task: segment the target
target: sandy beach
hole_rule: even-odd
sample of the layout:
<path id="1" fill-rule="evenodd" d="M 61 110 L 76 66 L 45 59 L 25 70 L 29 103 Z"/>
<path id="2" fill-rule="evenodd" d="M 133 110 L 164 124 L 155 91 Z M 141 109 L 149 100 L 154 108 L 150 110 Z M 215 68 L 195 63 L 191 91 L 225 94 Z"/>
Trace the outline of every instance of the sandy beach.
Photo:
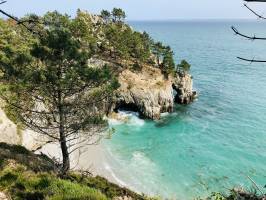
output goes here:
<path id="1" fill-rule="evenodd" d="M 102 139 L 99 144 L 95 145 L 89 145 L 85 147 L 80 151 L 77 151 L 70 155 L 71 165 L 71 170 L 79 170 L 91 172 L 94 176 L 98 175 L 104 177 L 110 181 L 117 184 L 121 186 L 129 186 L 119 179 L 113 171 L 110 163 L 115 162 L 112 157 L 112 156 L 103 143 L 105 139 Z M 13 144 L 19 144 L 31 150 L 35 150 L 44 144 L 48 140 L 46 136 L 40 134 L 35 132 L 28 129 L 22 130 L 19 129 L 16 124 L 9 120 L 4 112 L 0 107 L 0 131 L 2 134 L 0 138 L 0 142 L 3 142 Z M 59 144 L 55 143 L 51 143 L 43 146 L 40 150 L 36 151 L 36 153 L 41 153 L 45 154 L 51 158 L 55 158 L 56 160 L 61 161 L 62 160 L 61 151 Z M 111 123 L 121 123 L 126 120 L 126 116 L 120 115 L 114 117 L 117 119 L 107 119 Z"/>
<path id="2" fill-rule="evenodd" d="M 114 183 L 115 183 L 121 186 L 126 186 L 126 184 L 120 180 L 118 178 L 114 173 L 111 168 L 109 164 L 112 160 L 111 156 L 102 143 L 95 145 L 89 145 L 83 148 L 82 149 L 81 151 L 77 151 L 72 154 L 70 159 L 71 161 L 71 170 L 76 170 L 87 171 L 91 173 L 95 176 L 98 175 L 103 177 Z M 47 155 L 51 158 L 61 159 L 61 152 L 60 148 L 58 144 L 48 144 L 44 146 L 43 146 L 41 150 L 36 153 L 39 153 L 41 152 Z"/>

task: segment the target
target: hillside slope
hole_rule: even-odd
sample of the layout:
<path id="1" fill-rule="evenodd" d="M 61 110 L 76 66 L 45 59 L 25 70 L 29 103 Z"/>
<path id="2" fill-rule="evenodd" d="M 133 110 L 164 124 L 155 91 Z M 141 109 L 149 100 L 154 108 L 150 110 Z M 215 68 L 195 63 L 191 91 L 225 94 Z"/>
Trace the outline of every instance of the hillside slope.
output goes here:
<path id="1" fill-rule="evenodd" d="M 57 174 L 57 169 L 56 164 L 45 155 L 37 155 L 29 151 L 24 147 L 16 145 L 9 145 L 5 143 L 0 143 L 0 193 L 4 194 L 12 199 L 31 200 L 54 199 L 59 200 L 61 199 L 82 200 L 121 199 L 130 199 L 143 200 L 148 198 L 109 182 L 105 179 L 98 176 L 94 177 L 85 172 L 71 172 L 63 178 L 60 178 Z"/>

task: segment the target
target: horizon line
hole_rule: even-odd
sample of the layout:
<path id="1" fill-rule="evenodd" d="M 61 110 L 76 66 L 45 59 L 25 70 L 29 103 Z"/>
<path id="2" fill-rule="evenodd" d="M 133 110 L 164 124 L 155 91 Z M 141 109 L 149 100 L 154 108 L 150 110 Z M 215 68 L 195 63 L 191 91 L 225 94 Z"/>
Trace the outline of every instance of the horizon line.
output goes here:
<path id="1" fill-rule="evenodd" d="M 175 19 L 127 19 L 126 22 L 168 22 L 173 21 L 171 22 L 180 21 L 245 21 L 245 20 L 249 21 L 266 22 L 263 20 L 251 18 L 177 18 Z"/>

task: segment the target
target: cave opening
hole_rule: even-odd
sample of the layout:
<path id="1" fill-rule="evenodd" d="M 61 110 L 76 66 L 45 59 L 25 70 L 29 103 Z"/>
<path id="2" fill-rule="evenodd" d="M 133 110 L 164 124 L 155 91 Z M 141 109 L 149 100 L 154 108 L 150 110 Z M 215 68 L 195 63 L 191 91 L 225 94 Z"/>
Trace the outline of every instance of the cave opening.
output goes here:
<path id="1" fill-rule="evenodd" d="M 181 103 L 180 100 L 180 96 L 181 92 L 179 88 L 174 84 L 172 84 L 173 91 L 174 101 L 176 103 Z"/>
<path id="2" fill-rule="evenodd" d="M 132 103 L 120 102 L 116 104 L 114 111 L 117 113 L 119 111 L 129 111 L 141 113 L 139 109 L 136 105 L 137 104 Z"/>

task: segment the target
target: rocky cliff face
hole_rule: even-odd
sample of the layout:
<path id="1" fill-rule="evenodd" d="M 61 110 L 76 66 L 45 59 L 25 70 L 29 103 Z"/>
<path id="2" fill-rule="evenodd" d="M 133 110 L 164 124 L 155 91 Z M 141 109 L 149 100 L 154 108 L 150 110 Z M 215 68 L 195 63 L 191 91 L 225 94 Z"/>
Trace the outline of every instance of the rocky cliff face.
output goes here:
<path id="1" fill-rule="evenodd" d="M 115 101 L 112 110 L 124 109 L 129 110 L 138 111 L 142 117 L 143 117 L 155 120 L 160 118 L 162 112 L 172 112 L 174 105 L 174 101 L 181 104 L 187 104 L 191 102 L 195 97 L 195 92 L 193 92 L 193 84 L 192 77 L 187 73 L 176 73 L 176 75 L 167 79 L 166 80 L 160 69 L 146 66 L 143 70 L 139 72 L 135 72 L 128 70 L 124 70 L 119 76 L 119 82 L 121 85 L 115 96 Z"/>
<path id="2" fill-rule="evenodd" d="M 160 119 L 161 113 L 173 111 L 174 103 L 187 104 L 193 101 L 197 94 L 193 90 L 193 81 L 191 75 L 187 73 L 177 73 L 173 76 L 170 76 L 167 80 L 160 70 L 161 69 L 150 66 L 144 66 L 141 71 L 135 71 L 127 69 L 120 69 L 121 73 L 118 75 L 118 79 L 121 86 L 116 92 L 112 102 L 107 102 L 105 110 L 111 113 L 120 109 L 135 111 L 139 112 L 141 117 L 147 118 L 155 120 Z M 30 149 L 35 149 L 47 141 L 47 138 L 30 130 L 21 130 L 11 121 L 7 117 L 3 110 L 0 107 L 0 142 L 4 142 L 14 144 L 20 144 Z M 111 65 L 115 67 L 113 63 L 100 60 L 94 59 L 89 62 L 91 66 L 100 67 L 106 64 Z"/>
<path id="3" fill-rule="evenodd" d="M 196 97 L 197 95 L 196 91 L 193 91 L 193 80 L 191 75 L 187 73 L 185 73 L 177 72 L 175 76 L 172 80 L 172 84 L 173 88 L 176 92 L 175 99 L 174 99 L 176 103 L 181 104 L 188 104 L 192 102 Z"/>
<path id="4" fill-rule="evenodd" d="M 0 142 L 5 142 L 11 144 L 21 144 L 21 139 L 19 130 L 15 124 L 10 120 L 9 120 L 4 111 L 0 108 Z"/>
<path id="5" fill-rule="evenodd" d="M 172 112 L 173 108 L 173 92 L 172 85 L 170 80 L 164 80 L 164 76 L 161 74 L 160 70 L 153 68 L 146 68 L 139 72 L 133 72 L 129 70 L 123 71 L 119 76 L 119 82 L 121 85 L 119 89 L 116 94 L 115 101 L 114 110 L 121 109 L 126 109 L 138 111 L 142 117 L 153 119 L 159 119 L 162 112 Z"/>
<path id="6" fill-rule="evenodd" d="M 22 145 L 31 150 L 33 150 L 37 148 L 43 144 L 47 141 L 47 137 L 33 131 L 27 129 L 23 130 L 19 127 L 7 117 L 4 111 L 0 108 L 0 143 L 2 142 L 10 144 L 17 144 Z"/>

